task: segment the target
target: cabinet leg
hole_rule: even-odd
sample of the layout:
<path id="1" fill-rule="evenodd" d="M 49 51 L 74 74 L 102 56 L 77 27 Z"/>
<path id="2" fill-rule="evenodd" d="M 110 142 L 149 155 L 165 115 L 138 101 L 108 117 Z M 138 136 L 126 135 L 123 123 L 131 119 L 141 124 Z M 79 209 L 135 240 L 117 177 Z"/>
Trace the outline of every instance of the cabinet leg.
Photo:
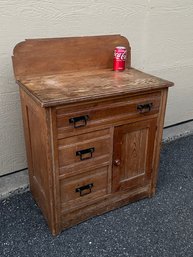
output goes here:
<path id="1" fill-rule="evenodd" d="M 150 188 L 149 194 L 149 198 L 153 197 L 154 196 L 156 192 L 156 188 L 154 187 L 152 188 Z"/>

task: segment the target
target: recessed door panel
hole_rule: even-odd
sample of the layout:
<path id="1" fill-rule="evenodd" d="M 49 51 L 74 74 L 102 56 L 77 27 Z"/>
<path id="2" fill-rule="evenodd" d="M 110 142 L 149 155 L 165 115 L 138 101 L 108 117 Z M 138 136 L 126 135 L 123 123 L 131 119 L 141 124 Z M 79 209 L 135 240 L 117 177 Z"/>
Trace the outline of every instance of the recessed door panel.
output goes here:
<path id="1" fill-rule="evenodd" d="M 151 175 L 152 167 L 152 158 L 153 154 L 154 144 L 156 129 L 156 119 L 152 119 L 150 120 L 142 121 L 130 124 L 119 126 L 115 128 L 114 137 L 113 163 L 113 191 L 123 190 L 128 188 L 141 186 L 147 184 L 150 179 Z"/>

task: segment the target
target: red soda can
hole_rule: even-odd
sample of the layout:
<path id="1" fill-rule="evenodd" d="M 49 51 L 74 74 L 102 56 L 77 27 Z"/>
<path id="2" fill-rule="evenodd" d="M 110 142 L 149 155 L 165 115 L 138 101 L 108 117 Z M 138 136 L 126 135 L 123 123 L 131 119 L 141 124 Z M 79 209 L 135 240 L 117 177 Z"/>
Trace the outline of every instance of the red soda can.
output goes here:
<path id="1" fill-rule="evenodd" d="M 122 46 L 117 46 L 114 51 L 113 69 L 115 71 L 124 71 L 125 69 L 125 64 L 126 60 L 127 52 L 126 48 Z"/>

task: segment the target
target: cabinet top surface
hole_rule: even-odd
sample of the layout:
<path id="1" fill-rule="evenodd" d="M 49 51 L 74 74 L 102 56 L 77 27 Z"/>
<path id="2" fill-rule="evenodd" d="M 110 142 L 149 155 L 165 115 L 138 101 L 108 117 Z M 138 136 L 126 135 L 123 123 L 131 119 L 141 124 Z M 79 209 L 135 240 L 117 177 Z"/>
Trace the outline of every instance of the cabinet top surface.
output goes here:
<path id="1" fill-rule="evenodd" d="M 50 75 L 42 76 L 24 77 L 17 81 L 20 86 L 37 101 L 41 104 L 42 107 L 46 107 L 85 101 L 106 98 L 106 97 L 123 96 L 129 94 L 141 93 L 168 87 L 173 85 L 173 83 L 142 72 L 133 68 L 129 68 L 122 72 L 117 72 L 110 70 L 75 71 L 61 74 Z"/>

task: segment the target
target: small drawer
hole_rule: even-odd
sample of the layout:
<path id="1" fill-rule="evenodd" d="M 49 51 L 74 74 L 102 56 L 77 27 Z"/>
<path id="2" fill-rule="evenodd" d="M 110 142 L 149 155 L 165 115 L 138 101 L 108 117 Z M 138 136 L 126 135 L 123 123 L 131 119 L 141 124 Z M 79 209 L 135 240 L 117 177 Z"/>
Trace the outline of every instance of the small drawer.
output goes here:
<path id="1" fill-rule="evenodd" d="M 68 170 L 72 165 L 74 169 L 78 169 L 77 168 L 77 164 L 79 169 L 82 168 L 83 170 L 85 166 L 89 161 L 89 165 L 93 165 L 93 162 L 97 162 L 98 160 L 100 161 L 102 157 L 106 157 L 106 160 L 108 160 L 111 147 L 111 139 L 109 131 L 109 129 L 108 129 L 93 132 L 79 135 L 59 140 L 58 139 L 59 151 L 59 167 Z"/>
<path id="2" fill-rule="evenodd" d="M 89 172 L 79 175 L 74 176 L 64 179 L 63 178 L 60 182 L 60 193 L 61 205 L 62 207 L 66 207 L 70 209 L 75 208 L 82 205 L 89 204 L 89 202 L 93 201 L 98 198 L 107 194 L 107 182 L 108 170 L 108 166 L 104 167 L 102 167 L 97 169 L 91 170 Z"/>
<path id="3" fill-rule="evenodd" d="M 96 128 L 99 126 L 106 124 L 113 124 L 123 119 L 132 118 L 138 118 L 158 113 L 160 104 L 161 95 L 160 91 L 154 93 L 136 96 L 119 99 L 112 100 L 108 100 L 104 102 L 76 105 L 70 107 L 59 107 L 56 112 L 57 116 L 57 120 L 58 138 L 62 138 L 70 134 L 75 134 L 82 133 L 87 129 Z"/>

